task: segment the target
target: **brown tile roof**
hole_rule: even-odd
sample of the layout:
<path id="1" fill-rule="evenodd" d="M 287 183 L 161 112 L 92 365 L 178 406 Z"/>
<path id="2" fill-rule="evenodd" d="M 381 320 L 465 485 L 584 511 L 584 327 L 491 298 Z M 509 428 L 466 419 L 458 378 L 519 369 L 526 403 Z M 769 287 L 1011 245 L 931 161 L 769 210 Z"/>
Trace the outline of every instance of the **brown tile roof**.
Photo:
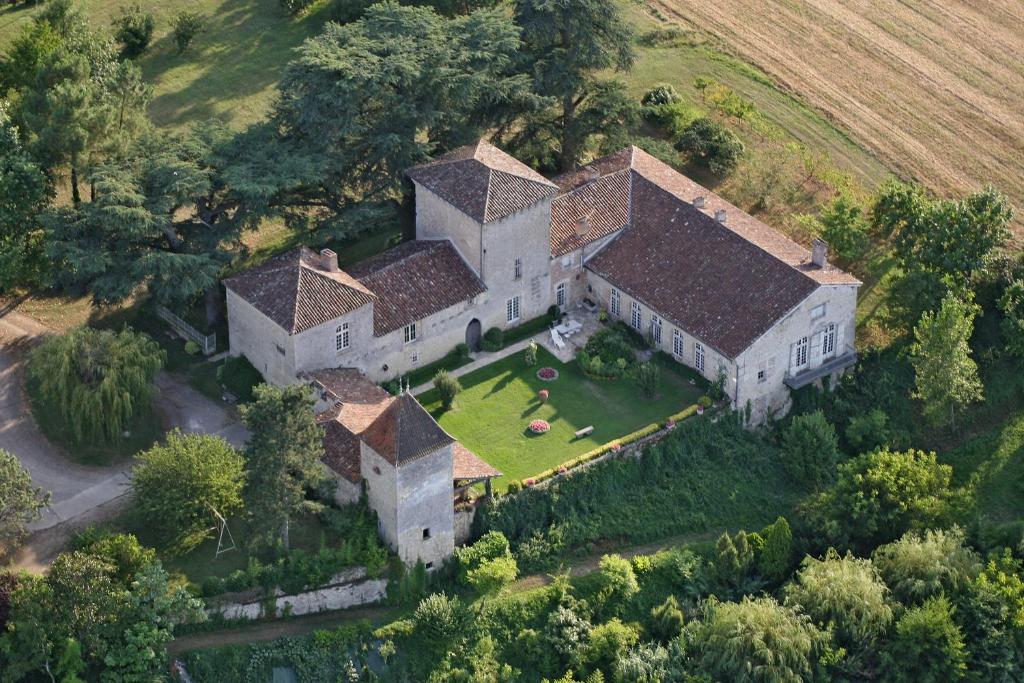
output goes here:
<path id="1" fill-rule="evenodd" d="M 502 473 L 482 460 L 475 454 L 459 442 L 455 442 L 453 446 L 454 464 L 454 480 L 475 480 L 500 477 Z"/>
<path id="2" fill-rule="evenodd" d="M 332 470 L 352 483 L 359 483 L 361 479 L 361 458 L 359 437 L 336 420 L 331 412 L 318 417 L 318 422 L 324 430 L 324 455 L 320 460 Z"/>
<path id="3" fill-rule="evenodd" d="M 333 412 L 333 418 L 357 435 L 365 429 L 396 399 L 372 381 L 355 368 L 335 368 L 303 373 L 301 378 L 319 383 L 329 394 L 329 398 L 341 406 Z"/>
<path id="4" fill-rule="evenodd" d="M 407 176 L 480 223 L 487 223 L 510 215 L 556 193 L 557 187 L 537 172 L 484 140 L 480 140 L 475 144 L 456 149 L 434 161 L 412 167 L 406 172 Z"/>
<path id="5" fill-rule="evenodd" d="M 300 333 L 355 310 L 372 302 L 375 296 L 363 285 L 343 271 L 331 272 L 321 267 L 321 256 L 306 247 L 284 253 L 225 281 L 225 286 L 237 294 L 291 334 Z"/>
<path id="6" fill-rule="evenodd" d="M 587 267 L 621 290 L 645 304 L 685 331 L 732 359 L 819 286 L 818 283 L 703 212 L 644 178 L 634 178 L 632 225 L 586 263 Z"/>
<path id="7" fill-rule="evenodd" d="M 426 455 L 450 444 L 454 443 L 454 439 L 444 431 L 410 393 L 404 393 L 389 404 L 381 414 L 360 436 L 372 449 L 392 464 L 398 466 Z"/>
<path id="8" fill-rule="evenodd" d="M 350 269 L 350 274 L 376 296 L 374 307 L 374 336 L 381 336 L 445 309 L 470 299 L 486 291 L 485 285 L 448 240 L 436 241 L 410 241 L 357 264 Z"/>
<path id="9" fill-rule="evenodd" d="M 630 175 L 627 169 L 606 175 L 602 175 L 581 184 L 573 183 L 570 190 L 552 201 L 551 236 L 551 257 L 557 257 L 578 249 L 585 245 L 605 237 L 626 226 L 629 220 Z"/>

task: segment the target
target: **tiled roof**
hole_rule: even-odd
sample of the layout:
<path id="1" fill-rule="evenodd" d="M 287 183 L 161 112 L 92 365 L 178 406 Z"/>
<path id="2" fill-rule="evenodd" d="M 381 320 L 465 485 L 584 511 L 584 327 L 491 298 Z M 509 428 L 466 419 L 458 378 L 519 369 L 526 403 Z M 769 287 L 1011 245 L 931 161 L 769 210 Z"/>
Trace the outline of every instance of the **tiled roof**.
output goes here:
<path id="1" fill-rule="evenodd" d="M 645 304 L 685 331 L 729 357 L 735 357 L 779 319 L 817 288 L 818 283 L 703 212 L 644 178 L 634 178 L 632 225 L 586 263 L 587 267 L 621 290 Z"/>
<path id="2" fill-rule="evenodd" d="M 454 439 L 444 431 L 410 393 L 404 393 L 391 402 L 381 414 L 360 436 L 373 450 L 394 465 L 399 466 L 454 443 Z"/>
<path id="3" fill-rule="evenodd" d="M 350 269 L 350 274 L 376 296 L 374 307 L 374 336 L 381 336 L 472 298 L 486 291 L 485 285 L 448 240 L 436 241 L 410 241 L 357 264 Z"/>
<path id="4" fill-rule="evenodd" d="M 557 187 L 537 172 L 484 140 L 480 140 L 476 144 L 459 148 L 433 161 L 408 169 L 407 176 L 480 223 L 491 222 L 515 213 L 557 192 Z"/>
<path id="5" fill-rule="evenodd" d="M 264 263 L 226 280 L 224 285 L 291 334 L 301 333 L 371 303 L 375 296 L 363 285 L 343 271 L 330 271 L 322 267 L 320 255 L 305 247 L 269 259 Z"/>
<path id="6" fill-rule="evenodd" d="M 626 226 L 629 220 L 630 174 L 628 170 L 622 170 L 607 175 L 603 175 L 577 186 L 553 200 L 550 237 L 552 257 L 557 257 L 578 249 L 587 244 L 605 237 Z"/>
<path id="7" fill-rule="evenodd" d="M 340 409 L 334 411 L 334 418 L 354 433 L 359 434 L 365 429 L 396 399 L 372 381 L 355 368 L 336 368 L 319 370 L 300 375 L 304 379 L 314 381 L 323 386 L 332 401 L 340 404 Z"/>
<path id="8" fill-rule="evenodd" d="M 318 417 L 318 423 L 324 428 L 324 455 L 320 460 L 332 470 L 352 483 L 358 483 L 362 480 L 360 462 L 361 458 L 359 437 L 336 420 L 333 413 L 326 413 Z"/>
<path id="9" fill-rule="evenodd" d="M 499 477 L 502 473 L 482 460 L 475 454 L 459 442 L 453 444 L 454 468 L 453 480 L 476 480 Z"/>

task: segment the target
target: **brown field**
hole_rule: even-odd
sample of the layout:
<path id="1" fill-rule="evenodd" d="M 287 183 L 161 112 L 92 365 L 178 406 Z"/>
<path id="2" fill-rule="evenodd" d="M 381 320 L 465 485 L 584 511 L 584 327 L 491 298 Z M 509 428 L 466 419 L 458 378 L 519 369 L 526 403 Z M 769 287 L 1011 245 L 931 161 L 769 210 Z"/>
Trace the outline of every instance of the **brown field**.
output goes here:
<path id="1" fill-rule="evenodd" d="M 712 34 L 737 55 L 759 66 L 784 88 L 789 89 L 829 117 L 901 175 L 921 181 L 939 194 L 952 195 L 992 183 L 1008 195 L 1016 207 L 1018 232 L 1024 227 L 1024 4 L 1018 0 L 698 0 L 649 0 L 648 4 L 670 18 Z"/>

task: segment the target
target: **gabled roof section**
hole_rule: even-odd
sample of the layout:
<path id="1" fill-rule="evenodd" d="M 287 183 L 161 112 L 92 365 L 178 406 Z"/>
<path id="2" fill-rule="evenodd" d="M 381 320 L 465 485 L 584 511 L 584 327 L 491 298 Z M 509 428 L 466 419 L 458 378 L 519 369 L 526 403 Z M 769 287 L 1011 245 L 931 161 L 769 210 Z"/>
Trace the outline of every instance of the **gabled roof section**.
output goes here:
<path id="1" fill-rule="evenodd" d="M 410 241 L 353 266 L 349 271 L 365 289 L 373 292 L 376 297 L 374 308 L 374 336 L 382 336 L 448 308 L 469 300 L 486 291 L 485 285 L 448 240 L 434 241 Z"/>
<path id="2" fill-rule="evenodd" d="M 502 473 L 481 459 L 458 441 L 453 446 L 453 480 L 476 481 L 500 477 Z"/>
<path id="3" fill-rule="evenodd" d="M 553 199 L 550 237 L 552 257 L 559 257 L 605 237 L 629 224 L 630 175 L 628 170 L 620 170 L 606 175 L 601 175 L 596 172 L 581 184 L 573 184 L 571 190 Z M 569 176 L 578 176 L 576 171 Z"/>
<path id="4" fill-rule="evenodd" d="M 300 333 L 353 311 L 374 301 L 375 297 L 366 287 L 344 271 L 331 271 L 324 266 L 320 255 L 304 246 L 296 250 L 274 257 L 262 264 L 225 280 L 225 286 L 291 334 Z"/>
<path id="5" fill-rule="evenodd" d="M 406 392 L 396 398 L 374 422 L 361 434 L 361 438 L 377 453 L 396 467 L 417 459 L 456 442 L 453 438 L 445 432 L 410 393 Z"/>
<path id="6" fill-rule="evenodd" d="M 415 166 L 407 170 L 406 175 L 478 222 L 487 223 L 509 216 L 557 192 L 557 186 L 526 165 L 482 139 L 475 144 L 456 149 L 431 162 Z"/>

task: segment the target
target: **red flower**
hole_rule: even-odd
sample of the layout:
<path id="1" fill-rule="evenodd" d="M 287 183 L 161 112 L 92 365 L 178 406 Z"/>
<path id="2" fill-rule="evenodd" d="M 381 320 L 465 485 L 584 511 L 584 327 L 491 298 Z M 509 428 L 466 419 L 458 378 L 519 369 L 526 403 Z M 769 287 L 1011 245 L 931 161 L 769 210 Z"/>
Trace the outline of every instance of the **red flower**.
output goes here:
<path id="1" fill-rule="evenodd" d="M 548 432 L 550 429 L 550 425 L 547 421 L 538 419 L 531 422 L 529 426 L 530 431 L 536 434 L 542 434 Z"/>

